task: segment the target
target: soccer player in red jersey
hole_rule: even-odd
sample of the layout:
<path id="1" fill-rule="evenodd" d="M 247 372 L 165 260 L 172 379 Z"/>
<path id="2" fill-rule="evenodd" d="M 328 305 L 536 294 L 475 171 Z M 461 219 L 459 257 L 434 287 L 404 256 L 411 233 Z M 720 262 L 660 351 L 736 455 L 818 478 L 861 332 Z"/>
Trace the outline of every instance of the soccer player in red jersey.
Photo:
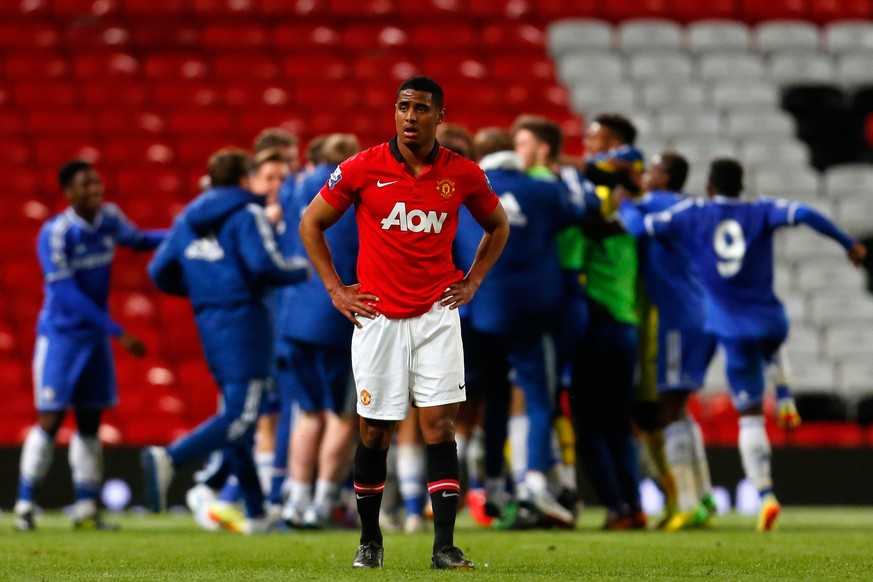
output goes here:
<path id="1" fill-rule="evenodd" d="M 322 279 L 335 307 L 355 324 L 352 346 L 352 364 L 356 385 L 361 438 L 354 458 L 354 482 L 363 535 L 352 567 L 381 568 L 383 561 L 382 536 L 378 521 L 385 480 L 387 451 L 398 422 L 407 416 L 410 404 L 419 408 L 420 425 L 426 446 L 428 490 L 433 504 L 435 537 L 431 567 L 443 569 L 473 569 L 453 540 L 460 485 L 454 422 L 460 403 L 466 398 L 460 323 L 456 308 L 469 302 L 504 248 L 509 232 L 507 216 L 479 166 L 442 147 L 436 141 L 436 128 L 444 121 L 443 89 L 428 77 L 412 77 L 401 84 L 397 92 L 395 107 L 396 136 L 386 143 L 361 152 L 340 165 L 310 205 L 301 220 L 300 234 L 312 263 Z M 354 204 L 359 233 L 358 284 L 345 286 L 336 273 L 323 232 Z M 456 268 L 451 258 L 460 205 L 464 203 L 485 231 L 475 261 L 466 275 Z"/>

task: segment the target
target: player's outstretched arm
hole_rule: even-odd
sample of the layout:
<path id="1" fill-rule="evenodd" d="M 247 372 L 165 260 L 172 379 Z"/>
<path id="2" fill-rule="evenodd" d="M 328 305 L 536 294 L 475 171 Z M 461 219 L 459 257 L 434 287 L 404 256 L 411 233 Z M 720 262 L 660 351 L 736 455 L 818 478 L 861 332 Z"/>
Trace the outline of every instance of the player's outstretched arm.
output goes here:
<path id="1" fill-rule="evenodd" d="M 814 209 L 803 205 L 798 205 L 794 214 L 794 222 L 800 224 L 804 224 L 815 230 L 821 234 L 836 241 L 846 250 L 849 260 L 856 266 L 860 266 L 866 256 L 866 248 L 852 237 L 841 229 L 833 222 L 821 213 Z"/>
<path id="2" fill-rule="evenodd" d="M 301 240 L 314 267 L 330 296 L 334 306 L 339 311 L 357 327 L 362 327 L 354 315 L 358 314 L 371 319 L 378 316 L 379 312 L 373 305 L 380 300 L 374 295 L 360 293 L 360 284 L 348 286 L 343 284 L 336 270 L 324 232 L 339 220 L 343 213 L 329 205 L 319 194 L 312 201 L 302 216 L 299 229 Z"/>
<path id="3" fill-rule="evenodd" d="M 440 300 L 442 304 L 454 309 L 470 302 L 487 274 L 499 258 L 508 239 L 510 229 L 508 219 L 502 204 L 498 204 L 488 216 L 478 221 L 480 225 L 485 230 L 474 260 L 468 273 L 461 281 L 451 284 L 443 294 Z"/>
<path id="4" fill-rule="evenodd" d="M 136 251 L 146 251 L 156 249 L 170 234 L 170 229 L 164 229 L 142 230 L 129 220 L 117 206 L 113 205 L 106 205 L 110 212 L 115 214 L 119 220 L 119 226 L 117 236 L 118 243 Z"/>

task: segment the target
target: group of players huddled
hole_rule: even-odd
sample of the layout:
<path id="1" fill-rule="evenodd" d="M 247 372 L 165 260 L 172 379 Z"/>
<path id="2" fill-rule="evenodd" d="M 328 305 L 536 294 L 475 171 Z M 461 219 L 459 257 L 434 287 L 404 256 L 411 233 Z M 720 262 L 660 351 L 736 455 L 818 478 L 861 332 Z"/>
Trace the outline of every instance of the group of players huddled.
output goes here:
<path id="1" fill-rule="evenodd" d="M 561 128 L 546 118 L 522 115 L 510 129 L 486 128 L 473 135 L 457 125 L 443 124 L 438 133 L 439 144 L 479 164 L 507 214 L 511 234 L 502 254 L 468 305 L 461 306 L 466 398 L 454 426 L 459 456 L 466 473 L 466 502 L 476 522 L 501 528 L 574 527 L 578 508 L 576 461 L 607 511 L 604 530 L 647 529 L 640 498 L 640 443 L 644 444 L 668 503 L 658 527 L 669 531 L 705 526 L 715 512 L 701 428 L 687 409 L 688 397 L 700 388 L 717 345 L 724 350 L 731 395 L 740 417 L 738 444 L 744 471 L 762 496 L 758 530 L 772 530 L 781 509 L 773 491 L 763 404 L 767 380 L 776 388 L 780 423 L 798 424 L 781 350 L 789 331 L 785 311 L 773 291 L 773 233 L 779 228 L 803 223 L 841 245 L 856 266 L 867 251 L 817 211 L 794 202 L 761 198 L 742 202 L 743 167 L 733 159 L 712 160 L 705 197 L 682 193 L 689 166 L 680 152 L 666 151 L 646 160 L 634 144 L 637 130 L 625 117 L 609 114 L 596 117 L 587 128 L 584 161 L 563 156 Z M 148 508 L 164 510 L 167 489 L 177 469 L 209 458 L 187 500 L 202 527 L 263 534 L 283 523 L 296 528 L 324 528 L 345 517 L 339 495 L 348 482 L 356 438 L 356 394 L 349 355 L 353 326 L 337 309 L 309 263 L 298 232 L 301 215 L 326 183 L 339 180 L 337 166 L 361 149 L 354 135 L 334 134 L 311 140 L 303 167 L 294 137 L 273 128 L 258 136 L 252 153 L 236 149 L 219 150 L 208 160 L 208 185 L 166 231 L 139 231 L 114 204 L 104 203 L 100 176 L 90 163 L 75 160 L 61 167 L 58 178 L 71 206 L 44 224 L 37 248 L 46 287 L 34 357 L 34 385 L 38 421 L 23 443 L 15 528 L 35 529 L 35 494 L 51 463 L 55 436 L 69 407 L 76 412 L 77 429 L 68 448 L 75 492 L 74 519 L 77 527 L 108 528 L 98 508 L 103 455 L 97 434 L 102 410 L 117 404 L 110 340 L 113 336 L 136 357 L 146 348 L 111 317 L 106 306 L 115 245 L 157 251 L 148 272 L 160 291 L 190 299 L 209 368 L 221 390 L 222 403 L 215 415 L 168 447 L 148 447 L 142 454 Z M 422 530 L 425 510 L 424 448 L 414 418 L 397 431 L 396 472 L 406 531 Z M 355 282 L 359 240 L 354 214 L 349 212 L 325 234 L 338 275 L 347 286 Z M 462 207 L 453 253 L 456 266 L 466 272 L 475 259 L 483 227 Z M 384 219 L 403 228 L 440 227 L 427 216 L 403 212 Z M 384 506 L 382 526 L 390 526 L 396 514 Z"/>

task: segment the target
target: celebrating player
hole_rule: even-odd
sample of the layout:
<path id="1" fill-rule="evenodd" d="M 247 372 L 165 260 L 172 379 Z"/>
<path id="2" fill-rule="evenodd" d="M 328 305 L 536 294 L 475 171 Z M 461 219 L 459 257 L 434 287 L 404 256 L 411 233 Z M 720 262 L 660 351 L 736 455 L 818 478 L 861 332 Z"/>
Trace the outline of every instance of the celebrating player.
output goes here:
<path id="1" fill-rule="evenodd" d="M 707 190 L 710 200 L 688 199 L 663 212 L 645 215 L 629 200 L 622 201 L 620 207 L 621 217 L 628 230 L 635 235 L 676 239 L 690 253 L 706 291 L 705 330 L 716 335 L 726 354 L 726 368 L 734 405 L 740 414 L 739 449 L 745 473 L 758 490 L 763 502 L 757 525 L 758 531 L 770 531 L 774 526 L 782 508 L 774 495 L 770 466 L 771 449 L 765 428 L 763 397 L 765 382 L 764 367 L 778 352 L 788 333 L 788 322 L 784 308 L 773 290 L 773 234 L 778 228 L 803 224 L 836 241 L 846 250 L 849 260 L 857 267 L 866 255 L 866 249 L 817 211 L 795 202 L 762 198 L 751 202 L 739 201 L 743 186 L 743 168 L 736 160 L 716 159 L 711 164 Z"/>
<path id="2" fill-rule="evenodd" d="M 420 423 L 426 448 L 428 489 L 433 504 L 435 536 L 431 566 L 443 569 L 469 569 L 474 566 L 454 544 L 454 526 L 460 489 L 457 451 L 454 439 L 454 419 L 465 394 L 463 355 L 457 307 L 468 303 L 502 251 L 509 232 L 507 217 L 477 165 L 439 146 L 435 138 L 436 128 L 444 120 L 443 90 L 434 80 L 416 76 L 400 84 L 395 101 L 396 136 L 387 143 L 366 150 L 340 165 L 304 214 L 300 227 L 302 240 L 337 309 L 355 324 L 352 343 L 352 364 L 356 385 L 361 438 L 354 458 L 354 484 L 363 531 L 353 567 L 380 568 L 383 562 L 382 535 L 378 521 L 386 474 L 387 451 L 398 422 L 407 416 L 410 402 L 419 408 Z M 359 232 L 358 285 L 344 285 L 334 266 L 324 233 L 354 203 Z M 452 264 L 451 251 L 460 205 L 464 203 L 485 230 L 477 256 L 466 276 Z"/>
<path id="3" fill-rule="evenodd" d="M 212 189 L 195 199 L 176 222 L 169 239 L 162 245 L 148 270 L 159 289 L 167 293 L 189 297 L 195 309 L 195 317 L 209 367 L 221 391 L 224 405 L 222 411 L 168 447 L 148 447 L 142 454 L 148 507 L 155 512 L 165 509 L 167 489 L 176 468 L 205 457 L 214 450 L 225 449 L 241 488 L 246 508 L 246 533 L 261 533 L 268 529 L 270 522 L 264 511 L 264 495 L 255 469 L 252 451 L 254 429 L 263 390 L 268 383 L 273 359 L 273 323 L 263 296 L 268 286 L 292 284 L 305 279 L 310 271 L 305 259 L 284 257 L 278 251 L 272 228 L 264 211 L 264 199 L 249 192 L 251 158 L 242 150 L 220 150 L 209 159 L 209 171 Z"/>
<path id="4" fill-rule="evenodd" d="M 38 323 L 38 336 L 33 359 L 35 403 L 38 414 L 37 424 L 29 432 L 22 449 L 18 500 L 14 509 L 17 530 L 34 530 L 34 503 L 36 491 L 51 465 L 55 437 L 69 408 L 74 408 L 77 430 L 70 441 L 69 456 L 75 493 L 74 520 L 75 527 L 106 528 L 98 512 L 97 502 L 103 469 L 102 447 L 97 434 L 103 411 L 117 403 L 113 358 L 109 338 L 114 336 L 135 358 L 145 355 L 144 345 L 112 319 L 107 309 L 111 270 L 116 244 L 143 251 L 156 248 L 167 234 L 163 231 L 141 231 L 128 221 L 116 205 L 103 203 L 104 189 L 99 174 L 89 162 L 75 160 L 63 165 L 57 175 L 70 205 L 69 209 L 47 221 L 40 232 L 37 249 L 45 283 L 45 299 Z"/>

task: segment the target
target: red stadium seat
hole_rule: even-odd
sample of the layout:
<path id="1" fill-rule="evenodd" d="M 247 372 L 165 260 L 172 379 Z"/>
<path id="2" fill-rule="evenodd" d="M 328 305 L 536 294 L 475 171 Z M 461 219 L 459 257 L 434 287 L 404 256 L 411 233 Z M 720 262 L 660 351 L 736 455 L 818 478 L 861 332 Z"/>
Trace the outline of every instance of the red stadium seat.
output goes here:
<path id="1" fill-rule="evenodd" d="M 56 16 L 71 17 L 80 17 L 85 16 L 104 17 L 117 15 L 120 11 L 121 6 L 121 2 L 108 2 L 97 0 L 53 0 L 52 5 L 52 11 Z"/>
<path id="2" fill-rule="evenodd" d="M 16 135 L 24 132 L 25 128 L 24 115 L 19 111 L 5 108 L 0 110 L 0 136 L 5 136 Z"/>
<path id="3" fill-rule="evenodd" d="M 40 181 L 36 173 L 28 168 L 17 166 L 12 166 L 9 171 L 1 173 L 4 177 L 4 187 L 8 192 L 13 193 L 17 196 L 36 197 L 41 194 L 39 185 Z M 6 166 L 0 166 L 1 170 Z"/>
<path id="4" fill-rule="evenodd" d="M 482 80 L 491 76 L 491 63 L 481 58 L 472 58 L 468 52 L 455 53 L 451 52 L 425 57 L 422 66 L 422 72 L 438 80 L 443 79 L 465 79 Z"/>
<path id="5" fill-rule="evenodd" d="M 809 0 L 810 8 L 810 15 L 812 19 L 821 22 L 826 22 L 838 20 L 870 19 L 873 15 L 873 1 L 869 0 Z"/>
<path id="6" fill-rule="evenodd" d="M 673 0 L 672 17 L 682 22 L 689 22 L 694 20 L 713 19 L 730 19 L 737 18 L 739 14 L 738 4 L 738 0 L 710 0 L 706 2 L 701 2 L 698 0 Z"/>
<path id="7" fill-rule="evenodd" d="M 170 130 L 179 135 L 209 135 L 226 136 L 233 126 L 233 119 L 226 110 L 219 108 L 208 109 L 204 108 L 194 109 L 176 109 L 170 117 Z"/>
<path id="8" fill-rule="evenodd" d="M 614 21 L 620 21 L 633 18 L 658 17 L 669 18 L 670 12 L 669 13 L 670 6 L 667 0 L 604 0 L 603 7 L 603 16 L 607 19 Z"/>
<path id="9" fill-rule="evenodd" d="M 798 428 L 786 434 L 786 444 L 801 447 L 857 447 L 863 443 L 864 437 L 862 429 L 856 424 L 852 422 L 805 422 Z"/>
<path id="10" fill-rule="evenodd" d="M 277 15 L 285 17 L 307 17 L 309 18 L 328 15 L 330 7 L 330 0 L 260 0 L 261 8 L 261 12 L 266 15 Z"/>
<path id="11" fill-rule="evenodd" d="M 535 0 L 468 0 L 468 10 L 470 14 L 480 18 L 497 20 L 505 18 L 515 20 L 526 19 L 535 15 L 535 10 L 536 4 Z"/>
<path id="12" fill-rule="evenodd" d="M 808 15 L 807 10 L 808 8 L 806 0 L 769 0 L 765 2 L 758 0 L 740 0 L 740 17 L 747 21 L 756 22 L 765 20 L 780 19 L 804 19 Z"/>
<path id="13" fill-rule="evenodd" d="M 214 62 L 214 73 L 217 79 L 228 81 L 232 81 L 237 79 L 269 81 L 278 79 L 281 74 L 281 68 L 277 60 L 270 55 L 257 53 L 247 54 L 235 51 L 235 53 L 216 56 Z"/>
<path id="14" fill-rule="evenodd" d="M 203 136 L 188 138 L 180 141 L 175 151 L 178 161 L 187 164 L 196 164 L 203 169 L 197 171 L 202 175 L 206 170 L 206 164 L 209 157 L 218 150 L 227 147 L 245 147 L 249 140 L 233 142 L 230 138 L 220 134 L 208 137 Z"/>
<path id="15" fill-rule="evenodd" d="M 336 27 L 328 25 L 279 25 L 274 32 L 274 41 L 276 48 L 285 51 L 296 49 L 313 50 L 319 48 L 330 48 L 339 47 L 341 37 L 340 32 Z"/>
<path id="16" fill-rule="evenodd" d="M 62 54 L 52 51 L 39 52 L 34 50 L 25 52 L 11 53 L 6 57 L 3 68 L 6 77 L 13 79 L 56 79 L 66 77 L 70 69 L 68 61 Z"/>
<path id="17" fill-rule="evenodd" d="M 411 40 L 409 32 L 402 27 L 386 26 L 379 24 L 354 24 L 347 27 L 342 33 L 342 45 L 351 51 L 370 50 L 385 48 L 403 47 L 409 45 Z"/>
<path id="18" fill-rule="evenodd" d="M 596 0 L 538 0 L 537 5 L 537 14 L 542 20 L 549 21 L 568 18 L 595 18 L 599 16 L 599 2 Z"/>
<path id="19" fill-rule="evenodd" d="M 352 107 L 361 104 L 360 89 L 350 84 L 349 85 L 339 84 L 333 87 L 328 90 L 323 83 L 313 83 L 301 84 L 297 86 L 296 97 L 296 102 L 303 108 L 309 108 L 314 109 L 324 102 L 329 97 L 330 101 L 336 106 L 341 107 Z"/>
<path id="20" fill-rule="evenodd" d="M 238 18 L 248 16 L 257 11 L 257 3 L 253 0 L 191 0 L 192 12 L 200 18 L 214 18 L 218 17 L 223 18 L 229 17 Z"/>
<path id="21" fill-rule="evenodd" d="M 175 167 L 157 167 L 144 165 L 135 167 L 123 167 L 118 170 L 116 184 L 119 192 L 143 192 L 148 193 L 148 198 L 153 198 L 159 201 L 178 195 L 184 187 L 184 181 L 182 175 Z M 123 195 L 126 199 L 131 196 Z M 127 205 L 123 208 L 127 210 Z"/>
<path id="22" fill-rule="evenodd" d="M 481 33 L 476 27 L 463 20 L 437 26 L 433 26 L 429 24 L 421 24 L 411 31 L 411 45 L 426 53 L 435 50 L 444 50 L 448 47 L 455 51 L 470 51 L 475 49 L 479 46 Z"/>
<path id="23" fill-rule="evenodd" d="M 0 358 L 11 359 L 20 356 L 20 339 L 17 334 L 17 329 L 10 323 L 0 321 Z"/>
<path id="24" fill-rule="evenodd" d="M 138 82 L 125 81 L 103 82 L 92 80 L 83 87 L 85 105 L 92 106 L 116 105 L 123 102 L 127 107 L 139 107 L 145 104 L 149 99 L 149 87 Z"/>
<path id="25" fill-rule="evenodd" d="M 297 80 L 319 80 L 323 82 L 337 81 L 347 79 L 350 75 L 350 66 L 347 57 L 332 53 L 302 53 L 298 52 L 288 56 L 285 62 L 285 77 Z"/>
<path id="26" fill-rule="evenodd" d="M 210 69 L 206 60 L 199 55 L 193 54 L 171 53 L 167 54 L 154 54 L 147 56 L 144 68 L 146 78 L 153 79 L 206 79 L 210 74 Z"/>
<path id="27" fill-rule="evenodd" d="M 82 159 L 97 161 L 100 157 L 100 148 L 97 140 L 85 137 L 69 138 L 38 139 L 36 143 L 37 162 L 52 167 L 52 175 L 59 165 L 72 159 Z M 58 187 L 54 175 L 46 178 L 46 184 L 51 184 L 51 192 L 57 191 Z"/>
<path id="28" fill-rule="evenodd" d="M 133 16 L 139 18 L 158 18 L 165 19 L 170 16 L 180 16 L 189 12 L 189 1 L 181 0 L 170 2 L 157 2 L 154 0 L 124 0 L 124 10 L 129 16 Z"/>
<path id="29" fill-rule="evenodd" d="M 202 30 L 195 24 L 181 20 L 162 22 L 158 20 L 142 22 L 132 29 L 132 39 L 129 43 L 134 47 L 151 51 L 184 50 L 196 50 L 202 46 Z"/>
<path id="30" fill-rule="evenodd" d="M 209 49 L 250 50 L 267 48 L 272 42 L 272 35 L 270 30 L 262 24 L 248 24 L 223 23 L 219 24 L 208 24 L 203 31 L 203 45 Z"/>
<path id="31" fill-rule="evenodd" d="M 330 6 L 329 10 L 333 14 L 356 19 L 370 17 L 383 17 L 387 15 L 395 14 L 397 10 L 397 0 L 330 0 Z"/>
<path id="32" fill-rule="evenodd" d="M 3 153 L 4 163 L 13 164 L 26 164 L 32 157 L 28 143 L 16 138 L 0 137 L 0 149 Z M 6 176 L 4 173 L 4 181 Z"/>
<path id="33" fill-rule="evenodd" d="M 523 78 L 537 79 L 550 82 L 555 79 L 554 61 L 544 56 L 524 56 L 514 55 L 510 58 L 495 58 L 491 71 L 496 80 L 513 81 Z"/>
<path id="34" fill-rule="evenodd" d="M 149 257 L 145 254 L 137 253 L 124 249 L 119 249 L 113 267 L 112 277 L 113 279 L 113 289 L 137 291 L 152 290 L 154 287 L 147 274 L 147 265 Z"/>
<path id="35" fill-rule="evenodd" d="M 415 20 L 424 19 L 430 20 L 444 18 L 442 17 L 452 18 L 464 15 L 467 7 L 466 0 L 398 0 L 398 8 L 402 17 Z"/>
<path id="36" fill-rule="evenodd" d="M 0 24 L 0 49 L 24 49 L 28 50 L 54 48 L 60 45 L 60 35 L 57 27 L 52 24 L 34 24 L 14 23 Z"/>
<path id="37" fill-rule="evenodd" d="M 13 94 L 14 98 L 18 104 L 26 106 L 38 106 L 42 105 L 51 106 L 71 106 L 77 101 L 75 85 L 58 82 L 22 82 L 14 86 Z"/>
<path id="38" fill-rule="evenodd" d="M 103 79 L 119 77 L 126 78 L 134 78 L 141 73 L 141 64 L 132 54 L 125 52 L 103 51 L 102 52 L 81 54 L 74 59 L 74 71 L 77 78 L 82 79 Z"/>
<path id="39" fill-rule="evenodd" d="M 505 55 L 507 59 L 516 59 L 515 53 L 526 53 L 539 57 L 544 56 L 545 44 L 545 32 L 541 27 L 526 23 L 494 23 L 484 26 L 481 35 L 481 43 L 489 51 L 499 58 Z"/>
<path id="40" fill-rule="evenodd" d="M 372 82 L 377 79 L 380 84 L 391 84 L 395 81 L 400 81 L 419 73 L 419 67 L 405 55 L 399 54 L 381 57 L 360 57 L 353 64 L 353 71 L 356 78 Z"/>
<path id="41" fill-rule="evenodd" d="M 300 134 L 303 122 L 302 112 L 296 110 L 288 110 L 280 108 L 264 109 L 243 112 L 242 119 L 238 127 L 241 132 L 246 135 L 255 135 L 267 127 L 279 127 L 295 134 Z"/>
<path id="42" fill-rule="evenodd" d="M 26 370 L 22 362 L 17 359 L 0 358 L 0 378 L 3 378 L 4 387 L 12 391 L 22 391 L 28 389 L 31 383 L 29 370 Z"/>
<path id="43" fill-rule="evenodd" d="M 160 164 L 171 163 L 175 158 L 172 146 L 169 142 L 156 138 L 141 138 L 115 137 L 106 140 L 105 144 L 102 150 L 104 159 L 108 162 L 113 164 L 128 163 L 144 164 L 150 162 Z"/>
<path id="44" fill-rule="evenodd" d="M 0 230 L 0 257 L 7 260 L 4 269 L 6 285 L 13 287 L 19 281 L 18 277 L 35 275 L 37 279 L 41 278 L 39 267 L 35 254 L 40 224 L 36 223 L 25 225 L 9 225 Z M 8 259 L 24 259 L 23 264 L 10 263 Z"/>
<path id="45" fill-rule="evenodd" d="M 78 134 L 91 132 L 94 128 L 94 117 L 90 112 L 79 109 L 75 109 L 41 108 L 32 110 L 28 116 L 28 126 L 32 134 L 39 135 Z"/>
<path id="46" fill-rule="evenodd" d="M 220 106 L 224 104 L 224 97 L 221 85 L 218 83 L 195 80 L 182 83 L 174 82 L 157 84 L 154 89 L 154 104 L 158 106 L 172 108 L 180 106 Z"/>

